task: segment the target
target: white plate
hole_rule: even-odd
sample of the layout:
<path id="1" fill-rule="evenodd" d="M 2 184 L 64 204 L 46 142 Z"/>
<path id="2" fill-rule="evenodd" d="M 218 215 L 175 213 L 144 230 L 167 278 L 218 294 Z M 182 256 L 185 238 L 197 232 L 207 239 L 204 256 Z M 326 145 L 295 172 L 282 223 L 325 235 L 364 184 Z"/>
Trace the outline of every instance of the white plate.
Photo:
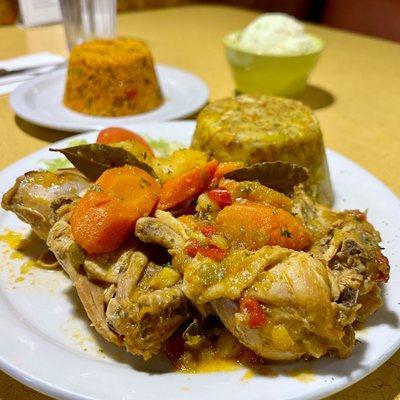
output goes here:
<path id="1" fill-rule="evenodd" d="M 76 112 L 64 106 L 62 100 L 64 92 L 66 73 L 65 69 L 32 79 L 18 87 L 10 96 L 10 104 L 17 115 L 33 123 L 50 128 L 75 132 L 79 132 L 113 126 L 120 126 L 133 123 L 155 121 L 165 121 L 183 118 L 192 115 L 205 105 L 209 97 L 209 91 L 206 83 L 196 76 L 180 69 L 161 65 L 157 65 L 156 70 L 165 102 L 159 107 L 152 111 L 131 116 L 117 117 L 106 117 L 92 116 Z"/>
<path id="2" fill-rule="evenodd" d="M 340 390 L 362 378 L 383 363 L 399 348 L 400 286 L 400 251 L 398 245 L 400 230 L 400 204 L 396 196 L 378 180 L 353 162 L 330 150 L 328 156 L 336 197 L 335 207 L 369 209 L 369 218 L 382 234 L 385 253 L 390 259 L 392 267 L 391 279 L 384 289 L 384 306 L 369 321 L 366 329 L 358 334 L 359 340 L 351 357 L 345 360 L 329 359 L 270 367 L 279 374 L 275 377 L 259 376 L 244 380 L 245 369 L 241 369 L 230 372 L 194 375 L 166 372 L 165 363 L 159 358 L 147 364 L 115 347 L 107 344 L 89 328 L 86 318 L 82 312 L 70 282 L 61 272 L 35 271 L 25 276 L 24 282 L 14 282 L 23 260 L 9 260 L 9 256 L 0 254 L 2 268 L 0 272 L 0 367 L 15 378 L 40 391 L 61 399 L 106 399 L 175 400 L 183 398 L 190 400 L 219 399 L 241 400 L 290 399 L 316 399 Z M 194 126 L 193 121 L 160 124 L 132 125 L 133 130 L 153 137 L 180 141 L 188 145 Z M 13 184 L 16 177 L 29 170 L 39 168 L 43 159 L 57 157 L 45 148 L 17 162 L 0 173 L 0 194 Z M 27 231 L 27 227 L 11 214 L 0 211 L 0 230 L 7 228 Z M 96 133 L 81 134 L 73 139 L 84 138 L 94 142 Z M 51 145 L 60 148 L 68 145 L 68 139 Z M 296 374 L 303 371 L 298 377 L 292 377 L 290 371 Z"/>

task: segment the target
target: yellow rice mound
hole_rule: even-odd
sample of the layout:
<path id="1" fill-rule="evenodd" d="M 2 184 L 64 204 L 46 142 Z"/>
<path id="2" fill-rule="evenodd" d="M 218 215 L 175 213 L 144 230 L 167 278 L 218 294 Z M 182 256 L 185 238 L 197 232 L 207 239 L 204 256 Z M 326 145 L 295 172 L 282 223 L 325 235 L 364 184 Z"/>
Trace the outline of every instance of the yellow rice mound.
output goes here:
<path id="1" fill-rule="evenodd" d="M 64 96 L 64 104 L 71 109 L 86 114 L 102 116 L 120 116 L 136 114 L 152 110 L 160 105 L 163 101 L 154 67 L 152 56 L 149 48 L 145 43 L 137 39 L 120 38 L 111 40 L 103 39 L 89 41 L 74 47 L 70 55 L 66 85 Z"/>

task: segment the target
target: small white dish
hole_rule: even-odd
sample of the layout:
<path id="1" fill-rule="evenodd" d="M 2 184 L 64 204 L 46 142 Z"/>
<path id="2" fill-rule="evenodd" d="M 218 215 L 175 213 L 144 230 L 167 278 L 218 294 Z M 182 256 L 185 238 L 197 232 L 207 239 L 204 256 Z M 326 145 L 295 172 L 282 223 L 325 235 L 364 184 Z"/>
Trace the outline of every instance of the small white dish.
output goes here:
<path id="1" fill-rule="evenodd" d="M 99 129 L 111 126 L 118 126 L 140 122 L 157 121 L 165 121 L 183 118 L 192 115 L 200 109 L 207 103 L 209 96 L 209 91 L 205 82 L 198 77 L 186 71 L 173 67 L 161 65 L 157 65 L 156 69 L 164 99 L 163 105 L 151 111 L 131 116 L 115 117 L 108 117 L 92 116 L 76 112 L 66 107 L 62 101 L 64 93 L 66 74 L 66 69 L 56 71 L 33 79 L 19 86 L 10 96 L 10 105 L 18 116 L 28 121 L 44 127 L 74 132 L 79 132 L 92 129 Z"/>
<path id="2" fill-rule="evenodd" d="M 1 317 L 0 342 L 0 368 L 16 379 L 41 392 L 62 400 L 109 400 L 113 399 L 170 400 L 182 399 L 191 400 L 217 399 L 242 400 L 262 400 L 267 399 L 292 400 L 321 399 L 358 381 L 385 362 L 400 347 L 400 290 L 400 249 L 398 245 L 400 234 L 400 203 L 398 198 L 380 181 L 355 163 L 333 151 L 328 151 L 328 160 L 336 198 L 335 209 L 368 209 L 368 218 L 382 234 L 384 251 L 392 266 L 390 281 L 383 288 L 384 306 L 369 319 L 365 329 L 356 334 L 359 339 L 351 356 L 346 359 L 323 358 L 319 360 L 270 366 L 277 376 L 249 376 L 245 368 L 227 372 L 198 374 L 194 375 L 171 372 L 161 356 L 147 363 L 106 342 L 91 329 L 70 281 L 61 271 L 35 270 L 23 276 L 23 282 L 18 281 L 24 260 L 11 259 L 5 243 L 0 243 L 0 313 Z M 161 139 L 189 144 L 196 124 L 192 121 L 129 125 L 131 129 L 154 139 Z M 45 167 L 45 160 L 60 158 L 45 147 L 0 172 L 0 196 L 12 186 L 16 178 L 27 171 Z M 28 233 L 29 228 L 10 213 L 0 210 L 0 235 L 6 229 Z M 72 141 L 84 139 L 90 142 L 95 142 L 97 131 L 75 136 Z M 71 145 L 71 138 L 51 144 L 51 148 L 62 148 Z"/>

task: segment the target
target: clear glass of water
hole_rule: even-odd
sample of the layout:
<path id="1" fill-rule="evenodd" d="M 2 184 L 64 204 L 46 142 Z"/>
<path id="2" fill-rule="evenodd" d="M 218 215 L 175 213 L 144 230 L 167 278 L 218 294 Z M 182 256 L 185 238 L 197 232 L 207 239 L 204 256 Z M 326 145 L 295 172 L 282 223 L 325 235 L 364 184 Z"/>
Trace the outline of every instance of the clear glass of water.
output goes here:
<path id="1" fill-rule="evenodd" d="M 83 42 L 89 39 L 100 38 L 114 38 L 116 34 L 116 0 L 60 0 L 60 4 L 64 23 L 66 38 L 69 50 L 74 46 Z"/>

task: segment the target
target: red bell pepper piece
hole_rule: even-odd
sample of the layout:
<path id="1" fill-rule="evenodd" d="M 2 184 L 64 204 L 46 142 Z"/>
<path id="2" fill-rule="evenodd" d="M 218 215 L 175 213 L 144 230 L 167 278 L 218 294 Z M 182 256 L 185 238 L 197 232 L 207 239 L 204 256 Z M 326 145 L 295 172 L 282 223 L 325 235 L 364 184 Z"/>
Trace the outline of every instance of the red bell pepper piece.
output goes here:
<path id="1" fill-rule="evenodd" d="M 225 189 L 214 189 L 207 192 L 208 197 L 214 202 L 217 203 L 220 208 L 224 208 L 224 207 L 232 204 L 232 200 L 229 192 Z"/>
<path id="2" fill-rule="evenodd" d="M 240 310 L 249 316 L 249 328 L 258 328 L 264 326 L 267 322 L 263 309 L 260 302 L 253 298 L 240 298 Z"/>

